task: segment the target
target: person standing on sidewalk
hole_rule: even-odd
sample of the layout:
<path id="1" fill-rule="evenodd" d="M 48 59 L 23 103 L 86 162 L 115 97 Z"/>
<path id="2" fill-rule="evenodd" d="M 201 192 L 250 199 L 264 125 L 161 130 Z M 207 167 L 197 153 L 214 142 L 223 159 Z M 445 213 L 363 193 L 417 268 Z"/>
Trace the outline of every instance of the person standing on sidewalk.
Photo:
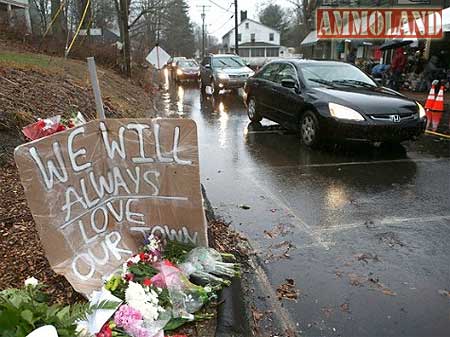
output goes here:
<path id="1" fill-rule="evenodd" d="M 401 76 L 404 71 L 407 64 L 407 58 L 402 47 L 400 47 L 396 49 L 394 57 L 392 61 L 391 68 L 392 75 L 391 76 L 391 88 L 398 91 L 400 88 L 400 82 Z"/>

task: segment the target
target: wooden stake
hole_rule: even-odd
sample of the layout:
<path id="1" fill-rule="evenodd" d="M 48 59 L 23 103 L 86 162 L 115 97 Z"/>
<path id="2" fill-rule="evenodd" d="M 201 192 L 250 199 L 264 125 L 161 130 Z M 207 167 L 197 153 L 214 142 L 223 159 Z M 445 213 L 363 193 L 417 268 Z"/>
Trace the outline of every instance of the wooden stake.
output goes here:
<path id="1" fill-rule="evenodd" d="M 101 120 L 102 120 L 106 119 L 102 100 L 100 88 L 97 75 L 96 66 L 95 62 L 94 57 L 88 57 L 87 59 L 89 72 L 94 94 L 97 114 L 97 118 Z"/>

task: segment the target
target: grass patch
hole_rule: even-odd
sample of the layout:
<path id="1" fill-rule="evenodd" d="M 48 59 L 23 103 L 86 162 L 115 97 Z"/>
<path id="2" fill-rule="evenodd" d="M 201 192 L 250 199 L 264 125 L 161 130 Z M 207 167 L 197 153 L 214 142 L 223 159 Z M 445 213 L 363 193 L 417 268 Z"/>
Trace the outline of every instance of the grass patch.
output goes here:
<path id="1" fill-rule="evenodd" d="M 0 64 L 2 64 L 21 68 L 23 67 L 27 68 L 34 67 L 42 68 L 46 69 L 58 67 L 62 66 L 62 62 L 61 58 L 51 57 L 46 55 L 38 54 L 23 53 L 9 52 L 0 52 Z"/>

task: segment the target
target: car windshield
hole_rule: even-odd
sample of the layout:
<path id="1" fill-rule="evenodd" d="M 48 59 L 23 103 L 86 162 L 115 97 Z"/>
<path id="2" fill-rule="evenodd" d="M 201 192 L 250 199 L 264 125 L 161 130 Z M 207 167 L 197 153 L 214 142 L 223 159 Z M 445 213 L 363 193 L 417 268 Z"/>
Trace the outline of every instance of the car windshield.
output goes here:
<path id="1" fill-rule="evenodd" d="M 241 58 L 237 57 L 215 57 L 213 58 L 212 59 L 212 66 L 216 68 L 237 68 L 244 67 L 245 65 Z"/>
<path id="2" fill-rule="evenodd" d="M 187 68 L 192 67 L 198 67 L 198 65 L 195 61 L 191 60 L 187 60 L 189 61 L 179 61 L 178 65 L 181 67 Z"/>
<path id="3" fill-rule="evenodd" d="M 310 86 L 318 86 L 322 85 L 335 86 L 370 87 L 376 87 L 377 85 L 370 77 L 356 67 L 345 63 L 318 63 L 316 64 L 306 64 L 301 66 L 301 71 L 306 82 Z"/>

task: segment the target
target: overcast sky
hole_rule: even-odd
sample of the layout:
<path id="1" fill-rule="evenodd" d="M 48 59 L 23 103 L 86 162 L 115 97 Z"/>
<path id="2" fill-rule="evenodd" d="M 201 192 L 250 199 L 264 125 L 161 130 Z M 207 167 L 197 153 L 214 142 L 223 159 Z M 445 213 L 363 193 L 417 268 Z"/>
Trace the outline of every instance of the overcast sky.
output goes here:
<path id="1" fill-rule="evenodd" d="M 207 29 L 209 33 L 217 37 L 221 40 L 221 37 L 231 29 L 233 28 L 234 22 L 234 18 L 230 19 L 234 12 L 233 0 L 187 0 L 190 7 L 191 19 L 194 22 L 201 25 L 201 6 L 203 5 L 210 6 L 206 8 L 206 17 Z M 238 10 L 248 10 L 248 18 L 257 19 L 257 14 L 260 8 L 263 8 L 265 4 L 273 2 L 269 0 L 238 0 Z M 290 7 L 288 0 L 279 0 L 275 2 L 284 7 Z"/>

